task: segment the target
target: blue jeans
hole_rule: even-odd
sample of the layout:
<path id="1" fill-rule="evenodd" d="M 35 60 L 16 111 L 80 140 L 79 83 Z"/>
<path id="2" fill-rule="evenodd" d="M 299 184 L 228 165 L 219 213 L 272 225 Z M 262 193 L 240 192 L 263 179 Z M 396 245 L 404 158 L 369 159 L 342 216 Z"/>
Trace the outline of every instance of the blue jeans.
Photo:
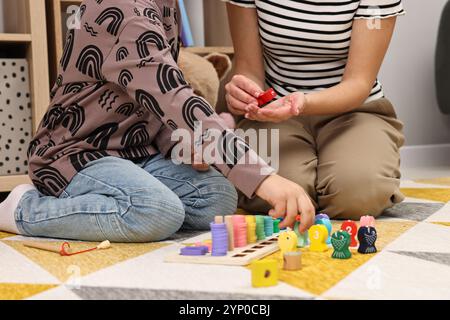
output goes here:
<path id="1" fill-rule="evenodd" d="M 114 157 L 106 157 L 89 163 L 82 171 L 77 174 L 59 198 L 45 196 L 34 190 L 25 193 L 20 201 L 15 214 L 18 229 L 23 235 L 82 240 L 87 241 L 102 241 L 106 239 L 115 242 L 148 242 L 166 239 L 181 228 L 207 230 L 215 215 L 227 215 L 235 213 L 237 202 L 237 194 L 233 185 L 222 175 L 212 168 L 205 172 L 198 172 L 189 165 L 176 165 L 170 160 L 165 159 L 159 154 L 144 161 L 135 163 L 131 161 Z"/>

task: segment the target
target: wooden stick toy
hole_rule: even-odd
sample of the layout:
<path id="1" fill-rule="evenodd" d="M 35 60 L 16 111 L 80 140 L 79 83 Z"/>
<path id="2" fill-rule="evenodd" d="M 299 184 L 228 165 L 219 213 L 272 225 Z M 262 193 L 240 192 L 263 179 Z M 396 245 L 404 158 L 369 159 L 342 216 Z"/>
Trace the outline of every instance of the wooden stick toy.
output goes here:
<path id="1" fill-rule="evenodd" d="M 22 244 L 26 247 L 42 250 L 44 251 L 57 253 L 63 256 L 70 256 L 88 252 L 96 250 L 101 250 L 110 248 L 111 246 L 110 242 L 107 240 L 101 243 L 95 247 L 88 249 L 76 252 L 72 252 L 69 242 L 65 242 L 60 245 L 53 243 L 31 242 L 25 242 Z"/>
<path id="2" fill-rule="evenodd" d="M 225 216 L 225 222 L 228 233 L 228 251 L 233 251 L 234 249 L 234 231 L 233 220 L 232 216 Z"/>

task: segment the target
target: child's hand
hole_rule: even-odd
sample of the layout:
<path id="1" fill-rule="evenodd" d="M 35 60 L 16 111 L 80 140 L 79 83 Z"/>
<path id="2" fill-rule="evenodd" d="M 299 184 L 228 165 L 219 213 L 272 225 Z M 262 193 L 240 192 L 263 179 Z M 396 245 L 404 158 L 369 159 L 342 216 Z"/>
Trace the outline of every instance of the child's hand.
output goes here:
<path id="1" fill-rule="evenodd" d="M 277 175 L 272 175 L 263 181 L 256 192 L 256 195 L 265 200 L 274 207 L 269 211 L 269 215 L 275 218 L 285 218 L 280 224 L 280 228 L 291 227 L 295 224 L 296 218 L 298 214 L 301 214 L 301 220 L 300 231 L 304 232 L 310 228 L 314 223 L 315 219 L 315 209 L 308 195 L 302 187 L 291 181 Z"/>
<path id="2" fill-rule="evenodd" d="M 305 107 L 305 103 L 306 99 L 304 94 L 300 92 L 296 92 L 275 101 L 262 108 L 258 108 L 255 112 L 249 112 L 245 114 L 245 118 L 252 120 L 264 122 L 272 122 L 276 123 L 281 122 L 287 120 L 292 117 L 299 115 Z"/>

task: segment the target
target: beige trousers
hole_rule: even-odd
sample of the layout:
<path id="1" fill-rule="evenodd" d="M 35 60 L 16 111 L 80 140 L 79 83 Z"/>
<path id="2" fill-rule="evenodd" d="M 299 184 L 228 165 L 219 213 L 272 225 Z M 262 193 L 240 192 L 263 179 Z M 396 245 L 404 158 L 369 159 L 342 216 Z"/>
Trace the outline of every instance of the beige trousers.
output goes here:
<path id="1" fill-rule="evenodd" d="M 278 124 L 242 120 L 237 127 L 244 129 L 269 129 L 269 136 L 271 129 L 280 129 L 280 149 L 279 174 L 301 185 L 309 194 L 317 209 L 336 219 L 356 219 L 367 214 L 378 216 L 386 209 L 397 203 L 401 202 L 404 198 L 399 189 L 400 177 L 399 167 L 400 163 L 399 148 L 403 145 L 402 123 L 397 120 L 393 105 L 384 98 L 366 104 L 348 113 L 329 116 L 300 116 Z M 249 199 L 240 194 L 239 207 L 251 212 L 266 213 L 271 207 L 260 198 Z"/>

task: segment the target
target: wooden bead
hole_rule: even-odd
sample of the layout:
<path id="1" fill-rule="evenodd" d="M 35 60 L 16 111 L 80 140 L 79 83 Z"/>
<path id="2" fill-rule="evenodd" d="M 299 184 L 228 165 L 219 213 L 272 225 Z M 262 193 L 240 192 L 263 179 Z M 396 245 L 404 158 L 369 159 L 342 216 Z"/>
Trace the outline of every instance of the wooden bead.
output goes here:
<path id="1" fill-rule="evenodd" d="M 293 271 L 300 270 L 302 266 L 302 261 L 301 257 L 302 253 L 300 251 L 296 252 L 288 252 L 284 253 L 283 263 L 284 261 L 283 268 L 284 270 Z"/>
<path id="2" fill-rule="evenodd" d="M 271 259 L 264 260 L 260 260 L 252 262 L 250 266 L 251 270 L 252 278 L 252 287 L 268 287 L 277 285 L 278 281 L 278 264 L 277 260 Z"/>

